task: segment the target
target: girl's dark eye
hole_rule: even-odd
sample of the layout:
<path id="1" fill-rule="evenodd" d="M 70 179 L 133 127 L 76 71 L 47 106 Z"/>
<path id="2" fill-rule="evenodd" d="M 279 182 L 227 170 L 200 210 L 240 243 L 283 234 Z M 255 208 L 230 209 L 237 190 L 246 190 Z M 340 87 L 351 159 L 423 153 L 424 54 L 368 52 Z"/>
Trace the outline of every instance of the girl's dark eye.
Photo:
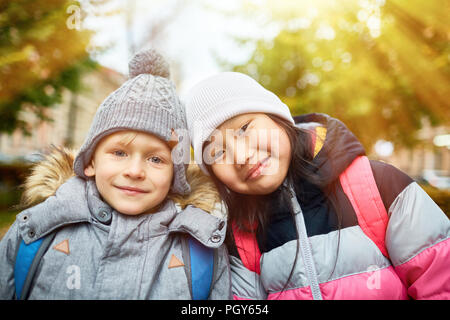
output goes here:
<path id="1" fill-rule="evenodd" d="M 214 160 L 216 160 L 222 156 L 225 152 L 222 148 L 221 150 L 217 150 L 214 154 L 213 156 Z"/>
<path id="2" fill-rule="evenodd" d="M 250 122 L 247 123 L 239 129 L 239 130 L 238 134 L 240 135 L 244 133 L 246 132 L 244 131 L 246 131 L 248 127 Z"/>

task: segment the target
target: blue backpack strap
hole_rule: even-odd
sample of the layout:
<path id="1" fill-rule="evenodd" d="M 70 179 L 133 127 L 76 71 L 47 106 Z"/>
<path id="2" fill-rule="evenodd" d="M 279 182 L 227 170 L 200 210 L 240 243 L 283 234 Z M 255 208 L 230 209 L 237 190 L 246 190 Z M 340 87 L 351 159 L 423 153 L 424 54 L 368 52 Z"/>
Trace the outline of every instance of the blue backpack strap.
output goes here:
<path id="1" fill-rule="evenodd" d="M 28 244 L 25 243 L 22 239 L 17 252 L 14 271 L 16 298 L 17 299 L 23 300 L 27 298 L 31 283 L 36 270 L 41 258 L 54 238 L 55 232 L 45 237 L 37 240 Z"/>
<path id="2" fill-rule="evenodd" d="M 214 250 L 203 245 L 200 242 L 190 236 L 188 242 L 189 243 L 190 257 L 191 272 L 192 292 L 193 300 L 204 300 L 208 299 L 211 287 L 212 280 L 213 276 L 214 262 Z"/>

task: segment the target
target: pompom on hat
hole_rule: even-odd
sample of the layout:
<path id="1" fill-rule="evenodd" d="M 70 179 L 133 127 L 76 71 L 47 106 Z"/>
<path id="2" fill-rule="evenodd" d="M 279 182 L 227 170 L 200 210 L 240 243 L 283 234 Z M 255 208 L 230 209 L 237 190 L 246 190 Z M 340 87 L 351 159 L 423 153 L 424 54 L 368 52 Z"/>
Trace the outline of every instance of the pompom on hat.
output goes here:
<path id="1" fill-rule="evenodd" d="M 155 135 L 167 142 L 173 141 L 175 131 L 178 142 L 172 150 L 172 157 L 174 161 L 174 179 L 170 190 L 181 195 L 190 193 L 190 187 L 186 179 L 186 169 L 190 156 L 190 145 L 187 130 L 184 106 L 181 104 L 174 85 L 170 79 L 169 65 L 159 53 L 152 49 L 147 49 L 136 54 L 129 63 L 129 78 L 123 85 L 108 96 L 99 107 L 95 115 L 89 131 L 81 148 L 74 161 L 74 170 L 76 175 L 86 179 L 84 172 L 85 167 L 89 164 L 99 141 L 106 136 L 114 132 L 125 130 L 141 131 Z"/>
<path id="2" fill-rule="evenodd" d="M 238 115 L 248 113 L 267 113 L 276 115 L 289 121 L 294 124 L 289 108 L 273 93 L 267 90 L 252 78 L 244 74 L 236 72 L 223 72 L 207 78 L 196 85 L 189 91 L 186 97 L 186 110 L 187 124 L 196 162 L 205 174 L 209 174 L 204 164 L 202 147 L 204 142 L 209 139 L 214 130 L 224 122 Z"/>
<path id="3" fill-rule="evenodd" d="M 129 77 L 133 78 L 141 74 L 150 74 L 154 76 L 159 76 L 165 78 L 170 79 L 170 68 L 166 60 L 159 54 L 155 50 L 149 49 L 151 50 L 144 50 L 136 54 L 129 63 Z"/>

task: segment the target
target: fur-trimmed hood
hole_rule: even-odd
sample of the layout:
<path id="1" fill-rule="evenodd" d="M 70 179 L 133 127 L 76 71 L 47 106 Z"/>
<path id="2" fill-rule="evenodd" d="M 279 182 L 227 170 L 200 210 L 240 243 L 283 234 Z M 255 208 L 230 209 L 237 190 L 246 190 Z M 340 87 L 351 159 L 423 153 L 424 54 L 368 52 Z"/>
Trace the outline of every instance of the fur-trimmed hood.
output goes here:
<path id="1" fill-rule="evenodd" d="M 49 197 L 55 194 L 56 190 L 69 179 L 75 175 L 73 168 L 73 162 L 77 152 L 74 150 L 52 146 L 49 151 L 43 156 L 43 160 L 33 166 L 29 175 L 22 186 L 23 190 L 20 206 L 21 210 L 38 204 L 44 201 Z M 183 209 L 188 205 L 192 205 L 205 211 L 223 217 L 224 213 L 220 209 L 222 208 L 220 196 L 214 184 L 210 178 L 204 174 L 196 164 L 192 163 L 188 166 L 186 174 L 187 180 L 191 187 L 191 193 L 187 195 L 183 196 L 176 194 L 170 194 L 167 196 L 171 199 Z"/>
<path id="2" fill-rule="evenodd" d="M 31 206 L 18 214 L 15 222 L 0 243 L 0 255 L 5 258 L 0 259 L 0 299 L 12 299 L 16 291 L 13 280 L 16 256 L 22 241 L 27 245 L 34 243 L 39 244 L 38 239 L 49 242 L 47 248 L 36 267 L 33 280 L 29 282 L 28 299 L 86 300 L 135 299 L 149 300 L 158 299 L 192 299 L 191 259 L 190 240 L 213 250 L 213 266 L 209 299 L 231 299 L 230 267 L 226 248 L 223 244 L 226 234 L 226 220 L 215 215 L 213 210 L 215 195 L 214 188 L 195 166 L 191 166 L 187 176 L 190 181 L 192 193 L 183 197 L 170 196 L 173 201 L 164 201 L 155 214 L 126 215 L 116 211 L 101 199 L 93 179 L 86 180 L 73 174 L 72 166 L 74 151 L 52 148 L 51 152 L 32 169 L 32 173 L 25 183 L 23 205 Z M 68 285 L 68 279 L 81 271 L 73 271 L 72 267 L 83 271 L 77 285 Z M 184 209 L 177 208 L 177 204 Z"/>

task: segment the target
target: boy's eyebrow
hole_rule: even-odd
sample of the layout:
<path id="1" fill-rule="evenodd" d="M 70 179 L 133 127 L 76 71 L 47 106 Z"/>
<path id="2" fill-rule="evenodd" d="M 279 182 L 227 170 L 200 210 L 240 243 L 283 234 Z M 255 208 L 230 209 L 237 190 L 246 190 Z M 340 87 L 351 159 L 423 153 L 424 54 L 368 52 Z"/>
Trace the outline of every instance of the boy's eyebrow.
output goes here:
<path id="1" fill-rule="evenodd" d="M 169 151 L 161 146 L 149 146 L 149 150 L 152 151 L 157 151 L 168 152 L 170 155 L 171 151 L 170 150 L 171 150 L 169 146 L 169 150 Z"/>
<path id="2" fill-rule="evenodd" d="M 114 144 L 115 144 L 126 147 L 127 146 L 132 142 L 130 141 L 126 142 L 122 140 L 118 140 L 120 141 L 115 141 Z"/>
<path id="3" fill-rule="evenodd" d="M 148 151 L 167 151 L 164 147 L 160 146 L 158 146 L 148 145 L 147 147 Z M 120 141 L 114 141 L 111 146 L 111 147 L 115 147 L 113 146 L 118 145 L 123 147 L 127 147 L 132 142 L 125 142 L 122 140 L 118 140 Z"/>
<path id="4" fill-rule="evenodd" d="M 129 144 L 133 142 L 136 137 L 136 135 L 133 135 L 127 134 L 122 136 L 116 137 L 118 138 L 112 141 L 112 142 L 125 147 L 129 145 Z"/>

